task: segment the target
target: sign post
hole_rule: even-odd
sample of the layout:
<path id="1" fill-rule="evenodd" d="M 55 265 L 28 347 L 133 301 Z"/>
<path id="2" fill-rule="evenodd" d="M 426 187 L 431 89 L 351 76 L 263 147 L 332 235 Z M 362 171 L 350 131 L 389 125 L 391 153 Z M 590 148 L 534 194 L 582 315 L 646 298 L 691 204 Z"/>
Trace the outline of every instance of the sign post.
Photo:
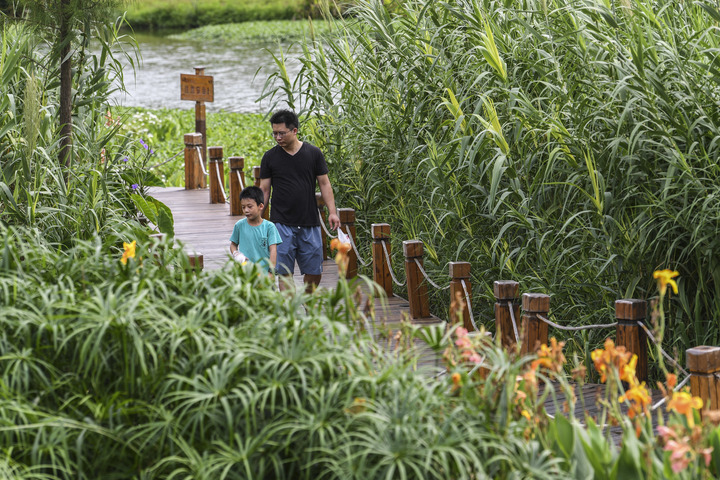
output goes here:
<path id="1" fill-rule="evenodd" d="M 206 121 L 205 102 L 214 102 L 214 92 L 213 77 L 204 75 L 204 67 L 194 67 L 195 75 L 185 74 L 181 74 L 181 100 L 186 100 L 195 101 L 195 132 L 202 134 L 202 146 L 201 148 L 203 164 L 208 165 L 207 148 Z M 205 176 L 202 176 L 201 183 L 201 188 L 207 188 L 207 183 Z"/>

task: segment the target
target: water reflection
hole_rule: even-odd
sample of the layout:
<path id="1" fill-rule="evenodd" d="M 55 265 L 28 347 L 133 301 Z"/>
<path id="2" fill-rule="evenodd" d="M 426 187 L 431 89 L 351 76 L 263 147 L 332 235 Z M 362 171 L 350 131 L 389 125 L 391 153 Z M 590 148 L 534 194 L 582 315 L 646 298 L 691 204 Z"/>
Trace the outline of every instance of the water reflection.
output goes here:
<path id="1" fill-rule="evenodd" d="M 205 68 L 205 74 L 214 76 L 214 102 L 205 104 L 207 111 L 223 111 L 250 113 L 266 113 L 271 106 L 267 100 L 256 104 L 267 79 L 274 70 L 274 61 L 268 49 L 276 52 L 279 45 L 247 45 L 192 42 L 145 34 L 135 34 L 143 57 L 134 77 L 129 63 L 124 71 L 127 94 L 115 93 L 112 100 L 124 106 L 137 106 L 151 108 L 194 108 L 194 102 L 180 100 L 180 73 L 193 74 L 196 66 Z M 301 67 L 296 57 L 288 56 L 286 60 L 289 75 L 293 79 Z"/>

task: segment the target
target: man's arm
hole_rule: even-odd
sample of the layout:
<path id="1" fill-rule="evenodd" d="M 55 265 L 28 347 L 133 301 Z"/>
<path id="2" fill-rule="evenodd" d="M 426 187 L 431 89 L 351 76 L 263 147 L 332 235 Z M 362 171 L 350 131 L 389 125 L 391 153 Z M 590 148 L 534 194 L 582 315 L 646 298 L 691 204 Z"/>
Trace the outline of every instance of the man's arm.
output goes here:
<path id="1" fill-rule="evenodd" d="M 271 184 L 271 178 L 261 178 L 260 183 L 260 187 L 263 193 L 264 199 L 264 208 L 262 213 L 268 208 L 270 196 Z"/>
<path id="2" fill-rule="evenodd" d="M 327 174 L 317 176 L 317 180 L 320 188 L 321 195 L 328 209 L 329 214 L 328 217 L 328 221 L 332 230 L 335 230 L 340 227 L 340 221 L 337 212 L 332 187 Z"/>

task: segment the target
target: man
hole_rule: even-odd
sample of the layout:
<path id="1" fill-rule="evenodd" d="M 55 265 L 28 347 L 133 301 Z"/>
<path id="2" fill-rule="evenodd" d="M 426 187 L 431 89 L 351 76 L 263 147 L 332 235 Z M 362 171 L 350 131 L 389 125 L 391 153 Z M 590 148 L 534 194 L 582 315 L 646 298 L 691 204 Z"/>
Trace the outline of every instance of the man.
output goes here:
<path id="1" fill-rule="evenodd" d="M 277 145 L 265 153 L 261 162 L 260 187 L 263 192 L 266 206 L 271 205 L 270 221 L 275 223 L 282 240 L 277 249 L 277 274 L 288 276 L 292 275 L 296 260 L 304 279 L 306 290 L 311 292 L 321 281 L 323 256 L 320 220 L 316 207 L 315 189 L 317 184 L 329 212 L 328 221 L 332 230 L 339 228 L 340 222 L 336 209 L 333 192 L 328 176 L 328 168 L 323 155 L 320 149 L 306 142 L 300 141 L 297 136 L 299 125 L 298 117 L 294 112 L 287 110 L 279 110 L 271 117 L 272 133 Z M 280 282 L 280 287 L 284 289 L 284 282 Z"/>

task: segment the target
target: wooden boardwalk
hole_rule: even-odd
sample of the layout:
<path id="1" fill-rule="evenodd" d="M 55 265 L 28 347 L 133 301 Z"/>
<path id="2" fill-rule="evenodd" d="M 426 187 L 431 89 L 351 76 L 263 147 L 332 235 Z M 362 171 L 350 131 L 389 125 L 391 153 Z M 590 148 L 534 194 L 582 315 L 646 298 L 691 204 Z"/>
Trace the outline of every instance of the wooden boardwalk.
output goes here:
<path id="1" fill-rule="evenodd" d="M 204 269 L 218 269 L 231 260 L 229 254 L 229 240 L 234 224 L 243 217 L 230 215 L 230 210 L 227 204 L 209 204 L 209 190 L 186 190 L 181 187 L 162 188 L 154 187 L 149 189 L 149 194 L 166 204 L 173 211 L 176 242 L 180 242 L 189 253 L 203 253 Z M 393 330 L 398 330 L 402 319 L 409 316 L 409 304 L 407 300 L 394 296 L 382 303 L 378 298 L 375 303 L 376 321 Z M 597 416 L 596 398 L 604 396 L 604 385 L 587 384 L 582 386 L 582 392 L 575 388 L 576 414 L 581 420 L 586 412 L 592 416 Z M 438 356 L 428 347 L 416 340 L 416 346 L 422 351 L 419 366 L 427 372 L 440 372 L 442 368 Z M 320 288 L 334 289 L 338 280 L 338 272 L 336 264 L 331 259 L 323 262 L 323 274 Z M 562 392 L 557 391 L 557 404 L 549 394 L 546 404 L 546 411 L 552 415 L 557 411 L 556 404 L 561 408 L 566 399 Z M 434 317 L 412 322 L 417 324 L 444 325 L 446 322 Z M 662 398 L 659 391 L 651 390 L 653 405 Z M 611 435 L 619 443 L 621 433 L 619 428 L 612 428 Z M 295 284 L 302 287 L 302 276 L 296 271 L 294 277 Z M 580 399 L 585 400 L 581 406 Z M 657 415 L 653 415 L 654 422 Z"/>

